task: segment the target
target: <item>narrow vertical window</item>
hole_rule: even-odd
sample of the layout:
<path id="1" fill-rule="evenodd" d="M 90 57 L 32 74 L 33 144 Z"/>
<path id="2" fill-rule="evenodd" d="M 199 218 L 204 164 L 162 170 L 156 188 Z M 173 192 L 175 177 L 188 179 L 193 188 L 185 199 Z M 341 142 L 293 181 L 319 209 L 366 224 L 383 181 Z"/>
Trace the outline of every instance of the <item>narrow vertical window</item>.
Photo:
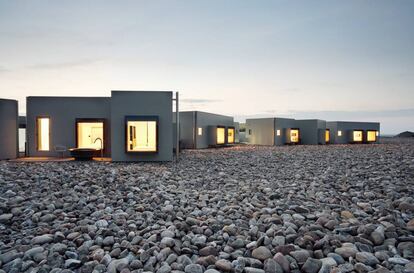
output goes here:
<path id="1" fill-rule="evenodd" d="M 325 142 L 328 143 L 330 142 L 330 131 L 331 130 L 327 129 L 325 131 Z"/>
<path id="2" fill-rule="evenodd" d="M 157 135 L 157 120 L 127 120 L 127 152 L 158 152 Z"/>
<path id="3" fill-rule="evenodd" d="M 217 144 L 225 144 L 225 128 L 223 127 L 217 127 L 217 138 L 216 140 Z"/>
<path id="4" fill-rule="evenodd" d="M 281 130 L 279 129 L 276 130 L 276 135 L 279 136 L 281 135 Z"/>
<path id="5" fill-rule="evenodd" d="M 342 136 L 342 131 L 338 131 L 338 135 L 339 137 Z"/>
<path id="6" fill-rule="evenodd" d="M 227 137 L 228 143 L 232 143 L 231 144 L 235 142 L 235 129 L 233 128 L 228 128 Z"/>
<path id="7" fill-rule="evenodd" d="M 37 120 L 37 145 L 38 151 L 49 151 L 50 149 L 50 118 L 46 117 L 38 117 Z"/>
<path id="8" fill-rule="evenodd" d="M 198 129 L 198 134 L 200 137 L 203 133 L 203 129 L 204 128 L 200 127 Z"/>

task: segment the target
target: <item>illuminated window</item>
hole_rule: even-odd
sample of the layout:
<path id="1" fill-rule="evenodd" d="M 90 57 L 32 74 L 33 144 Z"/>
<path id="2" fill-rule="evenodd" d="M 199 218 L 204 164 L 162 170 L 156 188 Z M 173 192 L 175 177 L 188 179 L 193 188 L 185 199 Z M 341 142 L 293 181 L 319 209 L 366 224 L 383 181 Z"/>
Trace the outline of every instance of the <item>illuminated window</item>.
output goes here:
<path id="1" fill-rule="evenodd" d="M 377 139 L 377 131 L 367 131 L 367 141 L 370 142 L 375 142 Z"/>
<path id="2" fill-rule="evenodd" d="M 363 138 L 363 132 L 360 130 L 357 130 L 353 131 L 353 141 L 356 142 L 362 142 Z"/>
<path id="3" fill-rule="evenodd" d="M 234 143 L 235 139 L 235 129 L 233 128 L 228 128 L 227 132 L 228 142 L 229 143 Z"/>
<path id="4" fill-rule="evenodd" d="M 325 130 L 325 141 L 327 144 L 330 140 L 330 130 L 326 129 L 328 130 Z"/>
<path id="5" fill-rule="evenodd" d="M 225 128 L 223 127 L 217 127 L 217 140 L 216 138 L 217 144 L 224 144 L 225 142 Z"/>
<path id="6" fill-rule="evenodd" d="M 291 129 L 290 132 L 290 141 L 293 143 L 298 143 L 299 141 L 299 130 L 297 129 Z"/>
<path id="7" fill-rule="evenodd" d="M 376 135 L 378 138 L 379 134 L 379 131 L 376 131 Z"/>
<path id="8" fill-rule="evenodd" d="M 342 136 L 342 131 L 338 131 L 338 136 Z"/>
<path id="9" fill-rule="evenodd" d="M 86 148 L 99 149 L 104 148 L 104 122 L 102 121 L 84 120 L 86 121 L 77 121 L 77 148 Z"/>
<path id="10" fill-rule="evenodd" d="M 38 151 L 49 151 L 50 149 L 50 118 L 46 117 L 38 117 L 37 120 L 37 147 Z"/>
<path id="11" fill-rule="evenodd" d="M 202 128 L 200 126 L 198 129 L 198 135 L 201 136 L 203 132 Z"/>
<path id="12" fill-rule="evenodd" d="M 127 152 L 158 152 L 157 145 L 157 120 L 127 120 Z"/>
<path id="13" fill-rule="evenodd" d="M 279 136 L 281 135 L 281 130 L 279 129 L 277 130 L 276 131 L 276 135 Z"/>

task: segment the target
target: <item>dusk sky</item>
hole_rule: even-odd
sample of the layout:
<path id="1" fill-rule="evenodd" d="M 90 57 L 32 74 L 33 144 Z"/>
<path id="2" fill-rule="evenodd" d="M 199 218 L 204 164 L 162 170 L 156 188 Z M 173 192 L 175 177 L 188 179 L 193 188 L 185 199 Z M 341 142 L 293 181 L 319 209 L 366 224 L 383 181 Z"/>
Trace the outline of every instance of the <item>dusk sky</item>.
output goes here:
<path id="1" fill-rule="evenodd" d="M 318 118 L 330 120 L 361 120 L 381 122 L 382 133 L 389 134 L 414 129 L 414 0 L 336 1 L 242 1 L 171 1 L 14 1 L 0 0 L 0 98 L 19 99 L 21 114 L 25 113 L 25 96 L 109 96 L 111 90 L 167 90 L 181 92 L 181 110 L 199 110 L 235 116 L 241 122 L 247 117 L 288 116 L 298 118 Z"/>

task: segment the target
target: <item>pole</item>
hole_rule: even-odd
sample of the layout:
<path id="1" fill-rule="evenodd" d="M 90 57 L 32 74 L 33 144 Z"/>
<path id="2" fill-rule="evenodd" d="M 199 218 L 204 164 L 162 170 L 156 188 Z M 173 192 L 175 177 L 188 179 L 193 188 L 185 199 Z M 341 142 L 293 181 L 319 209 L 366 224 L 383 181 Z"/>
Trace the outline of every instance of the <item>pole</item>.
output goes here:
<path id="1" fill-rule="evenodd" d="M 177 161 L 179 159 L 180 147 L 179 148 L 180 140 L 180 129 L 179 112 L 179 92 L 176 92 L 176 128 L 176 157 Z"/>

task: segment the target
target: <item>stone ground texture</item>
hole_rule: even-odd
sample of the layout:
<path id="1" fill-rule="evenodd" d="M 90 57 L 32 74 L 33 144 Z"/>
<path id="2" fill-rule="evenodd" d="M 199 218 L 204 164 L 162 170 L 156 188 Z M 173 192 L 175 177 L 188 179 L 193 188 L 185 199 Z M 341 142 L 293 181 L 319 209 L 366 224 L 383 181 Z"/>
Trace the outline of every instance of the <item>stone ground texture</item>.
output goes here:
<path id="1" fill-rule="evenodd" d="M 147 163 L 67 162 L 30 163 L 0 161 L 0 272 L 160 272 L 248 272 L 266 273 L 275 272 L 414 272 L 414 141 L 393 141 L 384 144 L 270 147 L 241 146 L 237 147 L 184 152 L 179 163 Z"/>

